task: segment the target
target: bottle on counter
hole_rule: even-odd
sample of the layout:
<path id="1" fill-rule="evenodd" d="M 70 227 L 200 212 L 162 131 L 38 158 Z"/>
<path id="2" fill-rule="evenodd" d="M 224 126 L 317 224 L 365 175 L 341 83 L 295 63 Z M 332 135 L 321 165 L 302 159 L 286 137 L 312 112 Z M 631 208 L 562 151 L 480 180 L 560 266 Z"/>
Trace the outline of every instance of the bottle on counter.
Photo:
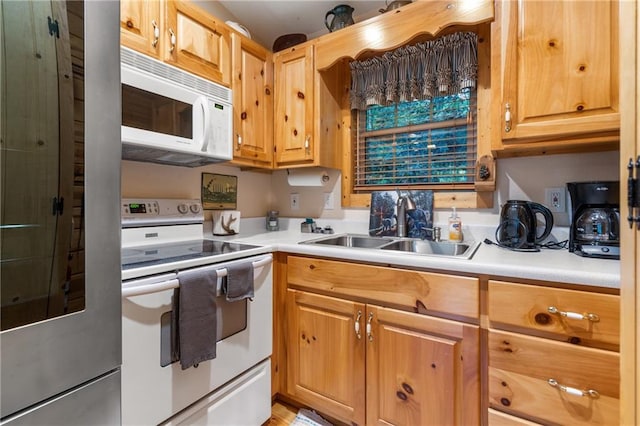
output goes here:
<path id="1" fill-rule="evenodd" d="M 462 221 L 458 216 L 456 212 L 456 208 L 454 206 L 452 213 L 448 221 L 448 239 L 453 242 L 462 242 L 463 238 L 462 229 Z"/>
<path id="2" fill-rule="evenodd" d="M 279 221 L 278 217 L 279 215 L 279 211 L 268 211 L 266 217 L 266 229 L 269 231 L 278 231 L 279 229 Z"/>

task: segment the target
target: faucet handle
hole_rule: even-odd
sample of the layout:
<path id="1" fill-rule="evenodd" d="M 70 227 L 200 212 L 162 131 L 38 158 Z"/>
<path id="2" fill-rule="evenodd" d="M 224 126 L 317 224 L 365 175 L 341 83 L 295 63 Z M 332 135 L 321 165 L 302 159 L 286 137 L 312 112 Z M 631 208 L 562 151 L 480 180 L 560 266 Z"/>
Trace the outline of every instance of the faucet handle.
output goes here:
<path id="1" fill-rule="evenodd" d="M 441 240 L 441 228 L 439 227 L 434 226 L 433 228 L 423 227 L 421 227 L 422 230 L 431 232 L 432 240 L 433 241 L 440 242 Z"/>

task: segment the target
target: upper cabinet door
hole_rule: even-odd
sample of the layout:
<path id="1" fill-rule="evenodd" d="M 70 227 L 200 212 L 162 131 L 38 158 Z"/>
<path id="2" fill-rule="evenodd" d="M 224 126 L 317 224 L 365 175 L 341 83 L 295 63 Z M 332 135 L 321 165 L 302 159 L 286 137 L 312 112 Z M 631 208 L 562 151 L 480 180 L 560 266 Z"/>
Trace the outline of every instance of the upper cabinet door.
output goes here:
<path id="1" fill-rule="evenodd" d="M 271 168 L 273 161 L 273 62 L 271 52 L 253 41 L 233 32 L 232 36 L 232 52 L 233 74 L 232 85 L 234 101 L 234 164 L 265 168 Z"/>
<path id="2" fill-rule="evenodd" d="M 278 96 L 276 100 L 275 113 L 276 168 L 312 163 L 314 159 L 314 127 L 313 95 L 314 71 L 313 45 L 308 44 L 277 54 L 274 58 L 274 62 L 276 77 L 275 89 Z"/>
<path id="3" fill-rule="evenodd" d="M 152 56 L 157 57 L 160 51 L 161 20 L 160 5 L 160 1 L 121 0 L 120 5 L 120 12 L 121 44 L 142 53 Z"/>
<path id="4" fill-rule="evenodd" d="M 168 62 L 206 78 L 229 87 L 231 83 L 230 74 L 231 63 L 230 48 L 230 30 L 222 23 L 187 1 L 168 1 L 166 5 L 165 28 L 163 35 L 166 39 L 163 45 L 163 59 Z"/>
<path id="5" fill-rule="evenodd" d="M 519 142 L 581 136 L 595 136 L 619 131 L 618 1 L 614 0 L 562 2 L 539 1 L 501 1 L 496 6 L 496 21 L 493 25 L 492 42 L 495 93 L 502 103 L 495 108 L 500 118 L 501 139 L 506 146 L 515 139 Z"/>

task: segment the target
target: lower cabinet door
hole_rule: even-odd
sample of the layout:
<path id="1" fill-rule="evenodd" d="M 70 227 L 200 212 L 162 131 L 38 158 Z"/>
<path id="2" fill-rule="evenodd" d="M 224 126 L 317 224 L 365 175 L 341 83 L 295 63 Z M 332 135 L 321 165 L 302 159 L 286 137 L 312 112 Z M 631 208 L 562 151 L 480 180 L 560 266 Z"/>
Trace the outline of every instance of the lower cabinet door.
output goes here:
<path id="1" fill-rule="evenodd" d="M 367 425 L 471 425 L 480 423 L 479 376 L 479 327 L 452 321 L 380 307 L 368 305 L 366 318 L 367 370 Z"/>
<path id="2" fill-rule="evenodd" d="M 287 295 L 287 318 L 288 331 L 287 392 L 296 399 L 311 406 L 320 412 L 350 424 L 363 425 L 365 418 L 365 362 L 364 347 L 365 333 L 364 327 L 365 305 L 355 302 L 289 289 Z"/>

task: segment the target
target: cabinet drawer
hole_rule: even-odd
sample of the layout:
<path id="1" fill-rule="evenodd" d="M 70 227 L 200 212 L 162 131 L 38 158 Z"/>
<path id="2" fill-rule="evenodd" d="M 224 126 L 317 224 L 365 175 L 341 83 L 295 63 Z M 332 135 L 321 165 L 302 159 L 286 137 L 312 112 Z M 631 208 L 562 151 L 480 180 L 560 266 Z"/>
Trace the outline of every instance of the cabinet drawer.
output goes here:
<path id="1" fill-rule="evenodd" d="M 580 291 L 521 284 L 489 280 L 489 319 L 493 327 L 500 327 L 501 324 L 549 333 L 548 337 L 580 343 L 589 346 L 602 347 L 615 350 L 619 348 L 620 317 L 619 308 L 619 296 Z M 598 320 L 580 319 L 571 313 L 583 315 L 596 314 Z M 562 312 L 570 312 L 569 316 L 550 312 L 550 307 Z"/>
<path id="2" fill-rule="evenodd" d="M 533 420 L 556 424 L 579 425 L 583 424 L 598 425 L 618 424 L 619 415 L 619 354 L 615 352 L 578 346 L 561 342 L 494 330 L 490 330 L 488 347 L 489 365 L 489 398 L 490 406 L 518 415 L 526 416 Z M 578 390 L 595 390 L 597 395 L 576 395 Z M 571 392 L 561 390 L 560 385 L 571 388 Z M 555 380 L 559 385 L 551 386 L 549 380 Z"/>
<path id="3" fill-rule="evenodd" d="M 384 306 L 395 305 L 405 306 L 418 311 L 441 312 L 475 319 L 479 318 L 479 280 L 475 278 L 397 269 L 336 261 L 290 256 L 288 260 L 287 277 L 288 283 L 298 287 L 323 291 L 350 297 L 361 298 L 377 302 Z"/>
<path id="4" fill-rule="evenodd" d="M 540 424 L 538 423 L 530 422 L 530 421 L 501 412 L 490 408 L 488 411 L 488 426 L 536 426 Z"/>

